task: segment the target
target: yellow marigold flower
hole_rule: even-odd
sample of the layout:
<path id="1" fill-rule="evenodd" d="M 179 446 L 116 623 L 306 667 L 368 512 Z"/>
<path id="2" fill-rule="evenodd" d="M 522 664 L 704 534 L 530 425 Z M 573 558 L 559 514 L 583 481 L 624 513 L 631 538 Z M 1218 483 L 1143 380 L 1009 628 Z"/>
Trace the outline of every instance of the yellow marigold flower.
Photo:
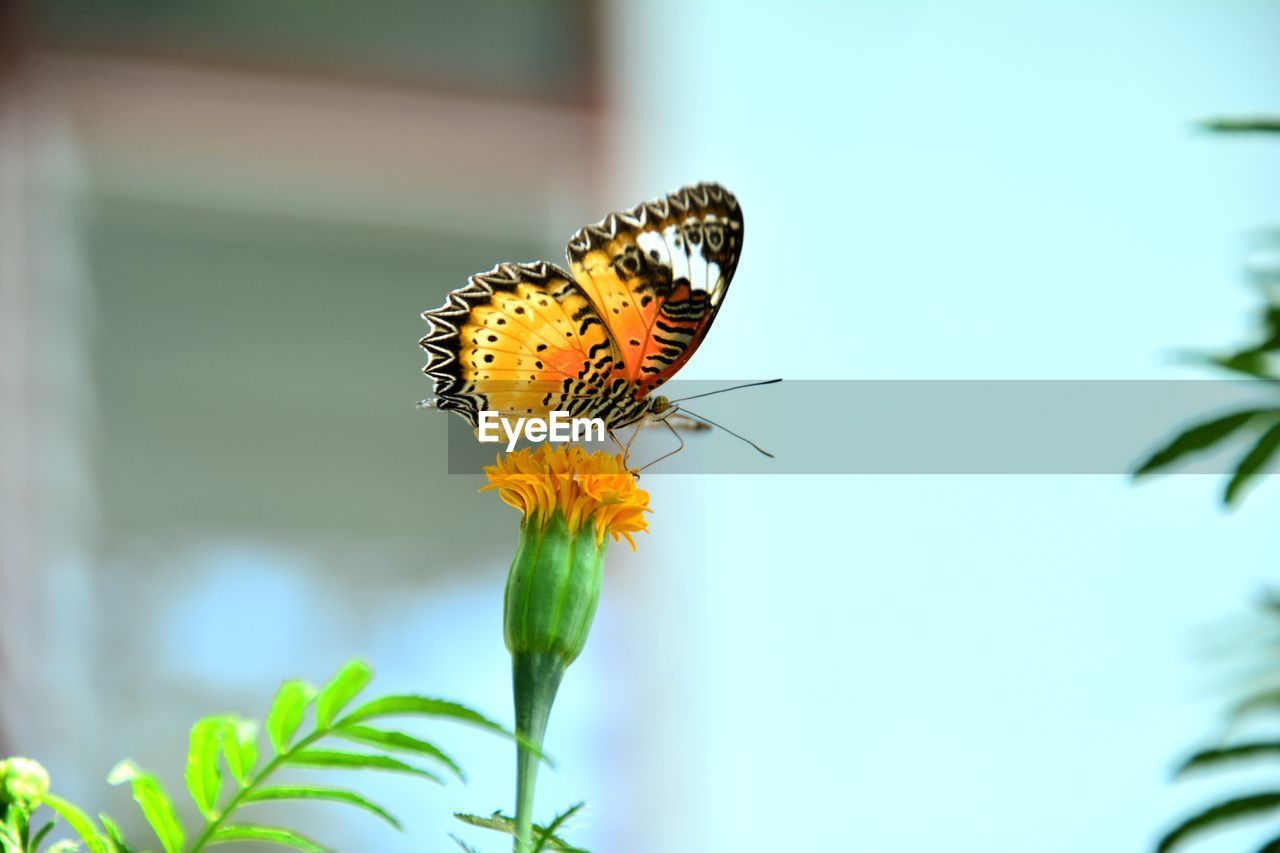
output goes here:
<path id="1" fill-rule="evenodd" d="M 649 530 L 645 513 L 650 511 L 648 493 L 638 487 L 636 476 L 626 467 L 621 457 L 601 452 L 589 454 L 578 446 L 560 447 L 544 444 L 537 449 L 516 451 L 484 469 L 490 483 L 481 491 L 497 489 L 502 500 L 544 527 L 558 509 L 562 513 L 570 532 L 575 534 L 589 523 L 594 523 L 597 541 L 602 543 L 607 532 L 617 540 L 625 537 L 634 550 L 636 545 L 631 533 Z"/>

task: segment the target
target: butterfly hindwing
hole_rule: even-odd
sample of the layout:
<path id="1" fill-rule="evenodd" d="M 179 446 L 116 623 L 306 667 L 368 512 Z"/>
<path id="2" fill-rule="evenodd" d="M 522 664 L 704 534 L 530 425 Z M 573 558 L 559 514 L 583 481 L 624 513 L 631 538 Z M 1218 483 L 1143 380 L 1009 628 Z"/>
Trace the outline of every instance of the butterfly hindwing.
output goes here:
<path id="1" fill-rule="evenodd" d="M 595 305 L 614 340 L 621 355 L 619 370 L 642 397 L 671 377 L 688 360 L 707 333 L 732 279 L 743 243 L 743 219 L 735 197 L 720 185 L 705 183 L 676 191 L 626 212 L 613 213 L 598 224 L 581 229 L 569 243 L 568 253 L 574 278 Z"/>
<path id="2" fill-rule="evenodd" d="M 579 411 L 612 379 L 619 354 L 594 305 L 564 270 L 546 262 L 533 264 L 501 264 L 489 272 L 472 276 L 467 286 L 451 293 L 444 307 L 423 313 L 433 330 L 420 342 L 430 357 L 424 371 L 436 381 L 437 407 L 458 411 L 475 427 L 479 410 L 492 409 L 504 415 L 544 417 L 551 410 Z"/>

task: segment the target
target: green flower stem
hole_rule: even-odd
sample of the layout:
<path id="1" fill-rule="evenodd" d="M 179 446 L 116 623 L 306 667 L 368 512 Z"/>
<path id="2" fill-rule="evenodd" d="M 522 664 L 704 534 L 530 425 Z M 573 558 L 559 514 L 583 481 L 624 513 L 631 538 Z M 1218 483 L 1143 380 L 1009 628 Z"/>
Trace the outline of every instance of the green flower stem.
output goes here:
<path id="1" fill-rule="evenodd" d="M 541 753 L 547 723 L 560 682 L 567 667 L 557 656 L 543 653 L 521 653 L 513 656 L 513 673 L 517 730 L 528 743 Z M 535 789 L 540 758 L 521 741 L 517 748 L 516 853 L 529 853 L 532 849 L 532 833 Z"/>
<path id="2" fill-rule="evenodd" d="M 565 671 L 583 649 L 597 608 L 603 579 L 603 560 L 607 542 L 598 541 L 593 523 L 571 532 L 563 515 L 558 510 L 544 523 L 529 517 L 522 526 L 520 543 L 510 571 L 505 596 L 505 640 L 513 659 L 513 684 L 517 734 L 525 740 L 517 746 L 516 853 L 532 853 L 534 798 L 539 759 L 534 750 L 541 751 L 551 709 Z"/>

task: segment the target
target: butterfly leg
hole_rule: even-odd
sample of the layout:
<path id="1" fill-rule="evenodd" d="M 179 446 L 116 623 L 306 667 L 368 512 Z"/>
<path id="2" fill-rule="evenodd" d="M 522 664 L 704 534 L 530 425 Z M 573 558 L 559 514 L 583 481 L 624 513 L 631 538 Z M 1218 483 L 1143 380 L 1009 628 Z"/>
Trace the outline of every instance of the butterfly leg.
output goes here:
<path id="1" fill-rule="evenodd" d="M 629 454 L 632 446 L 636 438 L 640 432 L 646 425 L 650 418 L 646 415 L 643 419 L 634 426 L 633 431 L 626 444 L 624 453 L 629 459 Z"/>
<path id="2" fill-rule="evenodd" d="M 618 449 L 622 458 L 624 467 L 630 469 L 629 461 L 630 445 L 630 441 L 623 443 L 617 436 L 614 430 L 611 428 L 607 430 L 608 436 Z"/>
<path id="3" fill-rule="evenodd" d="M 651 467 L 657 463 L 677 454 L 684 449 L 685 441 L 674 426 L 670 423 L 668 418 L 661 418 L 660 422 L 665 425 L 672 435 L 676 438 L 679 443 L 675 449 L 664 454 L 651 461 L 637 470 L 638 474 Z"/>

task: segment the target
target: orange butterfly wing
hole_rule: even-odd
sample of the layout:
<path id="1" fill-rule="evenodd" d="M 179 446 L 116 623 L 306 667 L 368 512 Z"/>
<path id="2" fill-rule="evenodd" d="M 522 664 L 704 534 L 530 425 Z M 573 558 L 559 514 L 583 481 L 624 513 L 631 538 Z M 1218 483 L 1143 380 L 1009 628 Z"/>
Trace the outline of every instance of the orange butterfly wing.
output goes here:
<path id="1" fill-rule="evenodd" d="M 596 416 L 598 407 L 617 404 L 603 390 L 616 382 L 615 368 L 620 356 L 595 307 L 567 273 L 552 263 L 531 264 L 502 264 L 488 272 L 472 276 L 467 286 L 451 293 L 445 306 L 423 313 L 433 330 L 419 342 L 430 357 L 424 371 L 436 381 L 436 404 L 439 409 L 456 411 L 476 427 L 480 410 L 494 410 L 504 417 L 545 416 L 552 410 L 568 411 L 576 415 Z"/>
<path id="2" fill-rule="evenodd" d="M 552 411 L 566 411 L 575 416 L 603 418 L 611 429 L 641 420 L 651 391 L 675 374 L 705 337 L 731 281 L 742 245 L 743 223 L 735 197 L 715 183 L 688 187 L 581 229 L 568 244 L 572 276 L 552 263 L 504 264 L 470 278 L 467 286 L 451 292 L 444 306 L 423 313 L 432 331 L 420 341 L 429 359 L 424 371 L 436 381 L 436 407 L 458 412 L 475 427 L 481 410 L 493 410 L 504 416 L 545 416 Z"/>
<path id="3" fill-rule="evenodd" d="M 581 229 L 569 243 L 568 253 L 574 278 L 595 305 L 620 352 L 622 361 L 615 369 L 634 386 L 636 397 L 644 397 L 672 376 L 690 358 L 711 327 L 737 265 L 743 241 L 743 218 L 735 197 L 718 184 L 704 183 L 677 191 L 623 213 L 613 213 L 598 224 Z"/>

